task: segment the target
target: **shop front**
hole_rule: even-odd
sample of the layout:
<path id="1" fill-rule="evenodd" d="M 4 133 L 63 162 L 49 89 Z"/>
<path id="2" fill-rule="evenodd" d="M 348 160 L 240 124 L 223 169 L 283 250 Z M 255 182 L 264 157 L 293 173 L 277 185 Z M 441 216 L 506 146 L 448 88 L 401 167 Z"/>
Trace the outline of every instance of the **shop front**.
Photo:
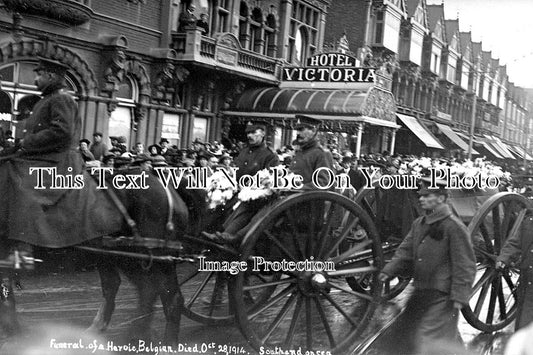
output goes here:
<path id="1" fill-rule="evenodd" d="M 242 131 L 242 126 L 251 119 L 263 121 L 271 127 L 268 138 L 272 147 L 278 149 L 281 145 L 290 144 L 294 138 L 293 128 L 297 115 L 303 114 L 321 120 L 323 136 L 335 141 L 338 147 L 353 151 L 358 156 L 363 154 L 380 153 L 385 150 L 394 152 L 396 130 L 401 127 L 396 123 L 396 106 L 392 93 L 379 84 L 380 72 L 373 68 L 358 68 L 356 58 L 340 53 L 322 53 L 309 58 L 306 67 L 283 67 L 282 81 L 278 87 L 267 87 L 253 89 L 243 92 L 231 109 L 224 111 L 223 115 L 230 119 L 231 125 L 230 136 L 238 138 L 238 132 Z"/>

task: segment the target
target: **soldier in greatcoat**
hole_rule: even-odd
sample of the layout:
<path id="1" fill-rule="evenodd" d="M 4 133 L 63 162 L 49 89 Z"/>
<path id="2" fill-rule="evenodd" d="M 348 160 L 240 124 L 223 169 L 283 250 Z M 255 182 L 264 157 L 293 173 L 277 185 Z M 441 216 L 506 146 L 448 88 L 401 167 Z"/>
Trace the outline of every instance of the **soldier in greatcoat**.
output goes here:
<path id="1" fill-rule="evenodd" d="M 331 153 L 325 150 L 320 144 L 317 138 L 317 131 L 320 121 L 308 116 L 298 115 L 298 120 L 295 126 L 297 133 L 295 144 L 299 147 L 295 154 L 288 169 L 295 174 L 302 176 L 303 190 L 316 189 L 320 186 L 323 187 L 328 186 L 330 175 L 325 169 L 330 169 L 333 173 L 333 159 Z M 316 181 L 312 180 L 313 176 L 316 171 Z M 325 168 L 322 170 L 318 169 Z"/>
<path id="2" fill-rule="evenodd" d="M 497 259 L 496 268 L 501 270 L 510 265 L 516 260 L 518 256 L 521 256 L 520 269 L 520 280 L 517 292 L 517 316 L 515 326 L 516 330 L 525 327 L 533 322 L 533 229 L 533 212 L 529 211 L 518 233 L 510 236 L 505 243 Z"/>
<path id="3" fill-rule="evenodd" d="M 421 208 L 426 212 L 414 221 L 410 230 L 397 250 L 391 262 L 385 266 L 379 276 L 380 281 L 385 282 L 392 277 L 403 275 L 412 276 L 414 280 L 414 290 L 403 313 L 391 330 L 392 335 L 387 342 L 393 349 L 387 349 L 390 353 L 447 354 L 451 348 L 455 348 L 461 343 L 458 331 L 458 316 L 460 309 L 468 303 L 476 271 L 476 262 L 473 248 L 467 228 L 454 214 L 447 202 L 447 192 L 444 188 L 432 189 L 424 187 L 419 191 Z"/>
<path id="4" fill-rule="evenodd" d="M 246 133 L 248 141 L 248 145 L 244 147 L 234 161 L 237 169 L 236 174 L 237 182 L 244 175 L 254 175 L 261 170 L 277 166 L 280 164 L 278 156 L 271 148 L 266 145 L 265 138 L 266 126 L 259 122 L 250 122 L 246 128 Z M 204 232 L 204 236 L 213 241 L 225 243 L 236 243 L 242 239 L 246 233 L 251 220 L 266 204 L 265 200 L 259 199 L 242 203 L 236 208 L 223 225 L 225 231 L 212 234 Z M 235 203 L 236 197 L 229 204 Z"/>
<path id="5" fill-rule="evenodd" d="M 72 96 L 64 91 L 67 67 L 57 61 L 41 58 L 38 66 L 35 70 L 36 74 L 35 84 L 42 93 L 42 98 L 35 106 L 31 115 L 25 122 L 23 137 L 13 155 L 0 161 L 0 236 L 1 246 L 5 248 L 8 239 L 15 242 L 10 244 L 30 244 L 53 248 L 62 248 L 118 231 L 122 228 L 122 218 L 106 197 L 103 190 L 97 190 L 95 182 L 88 174 L 84 173 L 83 162 L 77 149 L 80 133 L 81 121 L 76 103 Z M 40 168 L 54 169 L 57 179 L 53 179 L 50 172 L 44 172 L 42 184 L 44 188 L 38 188 L 37 172 L 29 169 Z M 83 175 L 84 187 L 68 182 L 67 177 L 71 177 L 71 182 L 76 175 Z M 51 188 L 54 183 L 60 188 Z"/>

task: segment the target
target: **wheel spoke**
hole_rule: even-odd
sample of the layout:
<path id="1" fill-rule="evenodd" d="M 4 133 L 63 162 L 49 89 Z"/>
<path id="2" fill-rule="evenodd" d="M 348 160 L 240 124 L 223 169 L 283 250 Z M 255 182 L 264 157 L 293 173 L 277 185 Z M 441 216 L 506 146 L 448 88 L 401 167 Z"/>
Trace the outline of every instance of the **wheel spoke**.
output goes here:
<path id="1" fill-rule="evenodd" d="M 325 253 L 321 253 L 319 258 L 321 259 L 329 256 L 336 252 L 339 246 L 342 242 L 347 236 L 350 231 L 359 223 L 359 217 L 355 217 L 347 226 L 345 226 L 342 232 L 337 239 L 334 245 Z"/>
<path id="2" fill-rule="evenodd" d="M 293 292 L 282 308 L 278 313 L 276 317 L 269 327 L 265 335 L 261 340 L 262 343 L 265 343 L 279 326 L 283 320 L 283 319 L 288 312 L 290 308 L 294 303 L 296 300 L 297 293 Z"/>
<path id="3" fill-rule="evenodd" d="M 490 242 L 492 239 L 489 232 L 488 228 L 486 226 L 484 221 L 480 224 L 479 228 L 484 240 L 487 247 L 487 251 L 494 254 L 494 248 L 491 242 Z"/>
<path id="4" fill-rule="evenodd" d="M 312 337 L 312 328 L 313 324 L 312 317 L 312 311 L 311 307 L 310 298 L 306 296 L 305 300 L 306 316 L 306 340 L 307 340 L 306 344 L 308 349 L 312 349 L 313 340 Z"/>
<path id="5" fill-rule="evenodd" d="M 335 340 L 332 333 L 331 329 L 324 310 L 323 307 L 318 298 L 315 297 L 314 299 L 316 306 L 316 307 L 321 318 L 327 335 L 330 343 L 331 348 L 335 348 L 336 346 Z"/>
<path id="6" fill-rule="evenodd" d="M 475 284 L 472 289 L 471 295 L 471 299 L 483 284 L 484 285 L 487 281 L 490 276 L 491 278 L 492 273 L 493 273 L 492 269 L 486 269 L 484 273 L 480 278 Z"/>
<path id="7" fill-rule="evenodd" d="M 498 291 L 497 295 L 500 311 L 500 320 L 504 320 L 507 319 L 506 300 L 503 292 L 503 288 L 501 284 L 501 280 L 498 283 Z"/>
<path id="8" fill-rule="evenodd" d="M 493 222 L 494 238 L 496 240 L 501 240 L 504 232 L 502 229 L 500 211 L 500 206 L 498 203 L 492 210 L 492 218 Z"/>
<path id="9" fill-rule="evenodd" d="M 200 274 L 200 272 L 197 268 L 194 272 L 183 281 L 180 283 L 178 284 L 181 286 L 183 285 L 192 279 L 199 274 Z"/>
<path id="10" fill-rule="evenodd" d="M 358 292 L 348 289 L 346 289 L 335 284 L 331 282 L 331 279 L 328 283 L 331 287 L 343 292 L 347 293 L 351 295 L 356 296 L 358 297 L 369 301 L 372 302 L 374 301 L 373 297 L 371 295 Z"/>
<path id="11" fill-rule="evenodd" d="M 296 283 L 296 280 L 292 278 L 286 278 L 278 281 L 266 282 L 262 284 L 257 285 L 245 286 L 243 287 L 243 291 L 257 290 L 258 289 L 270 287 L 289 283 Z"/>
<path id="12" fill-rule="evenodd" d="M 295 287 L 296 286 L 292 284 L 290 285 L 289 285 L 283 290 L 274 297 L 271 299 L 260 308 L 249 315 L 249 319 L 253 319 L 270 307 L 278 302 L 290 293 L 292 292 Z"/>
<path id="13" fill-rule="evenodd" d="M 292 234 L 292 240 L 295 250 L 299 252 L 300 256 L 301 259 L 305 259 L 305 251 L 302 246 L 298 240 L 298 237 L 300 233 L 298 230 L 297 225 L 297 220 L 292 214 L 291 210 L 287 210 L 285 213 L 289 220 L 289 223 L 291 227 L 292 231 L 291 236 Z"/>
<path id="14" fill-rule="evenodd" d="M 195 302 L 199 295 L 205 287 L 209 281 L 215 273 L 216 272 L 211 271 L 211 273 L 210 271 L 204 280 L 203 280 L 201 284 L 195 292 L 191 298 L 185 305 L 188 308 L 190 308 L 194 302 Z"/>
<path id="15" fill-rule="evenodd" d="M 296 262 L 297 258 L 274 236 L 270 231 L 264 231 L 264 233 L 269 239 L 273 241 L 276 246 L 280 249 L 282 253 L 292 261 Z"/>
<path id="16" fill-rule="evenodd" d="M 481 290 L 480 295 L 477 302 L 474 311 L 474 313 L 478 319 L 485 299 L 492 282 L 493 277 L 494 277 L 492 272 L 490 276 L 484 284 Z"/>
<path id="17" fill-rule="evenodd" d="M 336 204 L 332 204 L 329 209 L 326 218 L 326 222 L 321 229 L 320 233 L 319 231 L 319 235 L 318 242 L 316 248 L 313 252 L 313 256 L 317 257 L 320 255 L 320 251 L 324 249 L 327 241 L 327 237 L 330 233 L 331 230 L 334 213 L 336 210 L 337 205 Z"/>
<path id="18" fill-rule="evenodd" d="M 302 298 L 304 297 L 300 294 L 298 294 L 298 296 L 296 304 L 291 322 L 287 336 L 285 340 L 284 345 L 285 348 L 289 348 L 292 344 L 294 336 L 296 330 L 296 326 L 300 315 L 302 303 Z"/>
<path id="19" fill-rule="evenodd" d="M 320 290 L 321 294 L 332 304 L 334 308 L 336 308 L 339 313 L 344 316 L 353 327 L 356 327 L 357 325 L 353 319 L 335 302 L 328 293 L 323 290 Z"/>
<path id="20" fill-rule="evenodd" d="M 505 271 L 503 273 L 503 277 L 511 291 L 512 295 L 516 297 L 516 286 L 513 282 L 509 274 Z"/>
<path id="21" fill-rule="evenodd" d="M 348 250 L 330 259 L 337 265 L 345 261 L 348 258 L 353 259 L 357 259 L 368 255 L 370 259 L 372 256 L 372 250 L 370 249 L 364 251 L 364 252 L 355 254 L 356 252 L 361 250 L 374 243 L 371 239 L 367 239 L 362 242 L 358 243 L 354 246 Z M 357 260 L 360 261 L 362 260 Z"/>
<path id="22" fill-rule="evenodd" d="M 496 303 L 497 293 L 499 287 L 499 283 L 500 279 L 496 277 L 495 279 L 494 277 L 491 287 L 491 291 L 489 303 L 489 306 L 486 319 L 486 324 L 492 324 L 493 322 L 494 315 Z"/>
<path id="23" fill-rule="evenodd" d="M 527 212 L 527 210 L 526 209 L 522 209 L 518 214 L 517 218 L 514 222 L 509 234 L 506 239 L 512 238 L 516 236 L 517 232 L 518 234 L 520 230 L 520 228 Z"/>

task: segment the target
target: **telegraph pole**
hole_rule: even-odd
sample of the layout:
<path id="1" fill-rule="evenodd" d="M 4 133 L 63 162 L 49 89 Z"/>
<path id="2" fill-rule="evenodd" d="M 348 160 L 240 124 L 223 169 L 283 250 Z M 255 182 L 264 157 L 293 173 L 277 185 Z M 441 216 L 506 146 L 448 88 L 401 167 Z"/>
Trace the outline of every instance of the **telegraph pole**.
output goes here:
<path id="1" fill-rule="evenodd" d="M 477 83 L 476 77 L 477 73 L 477 69 L 474 65 L 473 78 L 473 95 L 472 112 L 470 126 L 469 146 L 468 149 L 468 160 L 472 160 L 473 141 L 475 128 L 476 116 L 477 94 L 476 95 Z"/>

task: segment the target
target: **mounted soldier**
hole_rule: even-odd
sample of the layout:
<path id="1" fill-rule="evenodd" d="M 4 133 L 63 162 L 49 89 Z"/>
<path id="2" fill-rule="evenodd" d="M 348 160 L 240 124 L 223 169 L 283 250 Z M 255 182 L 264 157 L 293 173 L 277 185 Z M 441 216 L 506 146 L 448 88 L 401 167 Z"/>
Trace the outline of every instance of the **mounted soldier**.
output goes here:
<path id="1" fill-rule="evenodd" d="M 28 250 L 28 244 L 52 248 L 60 248 L 73 245 L 120 230 L 122 223 L 120 215 L 104 195 L 104 191 L 96 189 L 96 182 L 84 172 L 82 159 L 76 148 L 80 135 L 81 121 L 76 103 L 72 96 L 64 91 L 66 74 L 68 67 L 54 60 L 40 58 L 36 73 L 35 84 L 42 93 L 42 99 L 36 104 L 30 117 L 25 121 L 23 138 L 11 152 L 10 156 L 3 157 L 0 166 L 0 234 L 4 257 L 8 251 L 15 248 Z M 76 188 L 66 182 L 77 175 L 82 175 L 84 188 Z M 42 188 L 36 188 L 39 173 L 35 168 L 55 169 L 56 179 L 52 177 L 51 170 L 42 171 Z M 53 184 L 62 185 L 55 189 L 50 188 Z"/>

